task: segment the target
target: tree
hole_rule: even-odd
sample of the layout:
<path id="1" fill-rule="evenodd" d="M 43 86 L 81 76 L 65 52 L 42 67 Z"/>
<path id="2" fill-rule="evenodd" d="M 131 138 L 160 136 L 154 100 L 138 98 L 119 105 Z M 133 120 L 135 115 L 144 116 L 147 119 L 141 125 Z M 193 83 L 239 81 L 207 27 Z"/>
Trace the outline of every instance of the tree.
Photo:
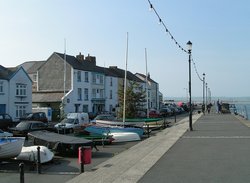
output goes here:
<path id="1" fill-rule="evenodd" d="M 126 95 L 125 118 L 133 118 L 137 117 L 138 111 L 139 111 L 143 110 L 143 106 L 146 101 L 145 97 L 146 99 L 145 91 L 141 91 L 143 90 L 140 88 L 138 83 L 133 81 L 129 81 L 127 87 L 126 91 Z M 119 103 L 120 109 L 118 113 L 118 117 L 121 118 L 123 117 L 124 98 L 124 86 L 122 85 L 120 85 L 118 93 Z"/>

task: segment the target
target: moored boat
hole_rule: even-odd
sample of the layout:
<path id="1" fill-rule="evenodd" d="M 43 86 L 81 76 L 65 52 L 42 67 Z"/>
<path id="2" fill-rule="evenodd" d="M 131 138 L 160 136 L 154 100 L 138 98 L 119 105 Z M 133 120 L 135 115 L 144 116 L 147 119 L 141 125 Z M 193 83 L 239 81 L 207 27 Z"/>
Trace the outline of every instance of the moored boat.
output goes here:
<path id="1" fill-rule="evenodd" d="M 5 138 L 1 138 L 0 141 L 0 159 L 14 158 L 15 157 L 19 155 L 22 149 L 25 139 L 25 137 L 7 137 Z"/>

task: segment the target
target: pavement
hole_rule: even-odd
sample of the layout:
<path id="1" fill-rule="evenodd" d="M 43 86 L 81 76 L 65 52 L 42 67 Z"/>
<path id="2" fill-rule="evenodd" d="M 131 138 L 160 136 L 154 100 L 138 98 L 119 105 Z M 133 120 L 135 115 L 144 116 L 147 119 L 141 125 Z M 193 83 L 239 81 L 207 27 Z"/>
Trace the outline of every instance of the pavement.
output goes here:
<path id="1" fill-rule="evenodd" d="M 246 126 L 249 122 L 230 114 L 214 114 L 197 114 L 193 116 L 193 131 L 188 131 L 188 118 L 185 118 L 174 126 L 161 131 L 154 136 L 139 143 L 129 149 L 98 165 L 91 171 L 83 173 L 67 182 L 70 183 L 85 183 L 89 182 L 94 183 L 132 183 L 136 182 L 143 183 L 150 183 L 154 182 L 161 183 L 165 182 L 178 183 L 186 182 L 199 183 L 217 183 L 228 183 L 233 182 L 242 183 L 250 182 L 250 145 L 250 128 Z"/>
<path id="2" fill-rule="evenodd" d="M 150 168 L 166 153 L 189 128 L 188 121 L 188 117 L 183 119 L 170 128 L 167 128 L 145 140 L 137 144 L 129 149 L 98 165 L 91 171 L 86 172 L 68 181 L 68 183 L 106 183 L 117 182 L 122 183 L 131 182 L 135 182 L 139 181 Z M 193 116 L 193 123 L 203 115 L 197 114 Z"/>

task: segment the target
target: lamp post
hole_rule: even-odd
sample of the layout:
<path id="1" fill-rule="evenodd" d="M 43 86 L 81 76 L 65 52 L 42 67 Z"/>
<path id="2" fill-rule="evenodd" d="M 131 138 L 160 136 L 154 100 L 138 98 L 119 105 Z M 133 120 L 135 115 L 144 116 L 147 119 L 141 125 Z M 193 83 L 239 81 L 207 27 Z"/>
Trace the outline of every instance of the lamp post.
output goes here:
<path id="1" fill-rule="evenodd" d="M 192 124 L 192 107 L 191 92 L 191 56 L 192 44 L 189 40 L 187 43 L 187 48 L 189 56 L 189 109 L 190 107 L 189 114 L 189 125 L 190 131 L 193 131 Z"/>
<path id="2" fill-rule="evenodd" d="M 206 83 L 206 107 L 208 104 L 208 83 Z"/>
<path id="3" fill-rule="evenodd" d="M 204 111 L 206 107 L 205 104 L 205 73 L 203 73 L 203 101 Z"/>

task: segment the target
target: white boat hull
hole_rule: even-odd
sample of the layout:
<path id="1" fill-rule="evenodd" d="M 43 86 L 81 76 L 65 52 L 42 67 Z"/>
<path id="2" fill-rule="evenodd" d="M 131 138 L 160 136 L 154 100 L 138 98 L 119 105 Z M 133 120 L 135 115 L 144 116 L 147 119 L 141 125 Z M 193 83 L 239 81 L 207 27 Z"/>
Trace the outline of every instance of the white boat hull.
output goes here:
<path id="1" fill-rule="evenodd" d="M 0 159 L 14 158 L 15 157 L 19 155 L 22 149 L 25 139 L 25 137 L 8 137 L 6 138 L 0 139 Z"/>
<path id="2" fill-rule="evenodd" d="M 23 147 L 21 152 L 15 159 L 19 160 L 23 160 L 27 161 L 36 162 L 37 160 L 37 147 L 39 146 L 31 146 L 29 147 Z M 44 146 L 40 146 L 40 161 L 41 163 L 45 163 L 51 161 L 53 159 L 54 155 L 54 153 L 50 151 L 47 147 Z"/>
<path id="3" fill-rule="evenodd" d="M 143 126 L 145 123 L 146 122 L 138 121 L 140 122 L 126 121 L 124 124 L 122 121 L 118 121 L 102 120 L 95 120 L 95 123 L 103 125 L 107 125 L 118 126 L 125 126 L 123 125 L 128 126 L 130 126 L 143 127 Z"/>
<path id="4" fill-rule="evenodd" d="M 112 134 L 112 132 L 109 134 L 113 136 L 111 137 L 115 140 L 111 142 L 126 142 L 133 141 L 137 141 L 141 140 L 140 136 L 136 133 L 132 132 L 113 132 Z"/>

